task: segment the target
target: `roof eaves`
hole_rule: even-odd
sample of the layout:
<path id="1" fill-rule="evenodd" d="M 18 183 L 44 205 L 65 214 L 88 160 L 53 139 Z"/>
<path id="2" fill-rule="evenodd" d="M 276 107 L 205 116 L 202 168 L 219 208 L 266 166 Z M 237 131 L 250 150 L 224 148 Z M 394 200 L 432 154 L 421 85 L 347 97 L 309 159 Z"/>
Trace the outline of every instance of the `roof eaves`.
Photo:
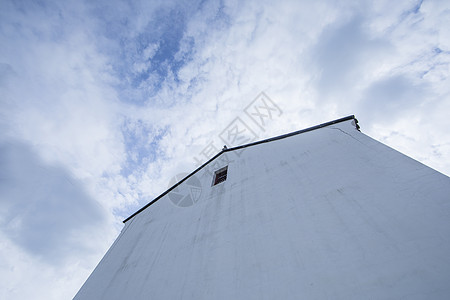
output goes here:
<path id="1" fill-rule="evenodd" d="M 332 125 L 338 123 L 350 120 L 355 120 L 355 125 L 358 130 L 359 130 L 358 120 L 356 119 L 354 115 L 350 115 L 350 116 L 345 117 L 328 122 L 311 127 L 286 134 L 258 141 L 243 145 L 230 148 L 224 150 L 223 152 L 226 152 L 240 149 L 245 148 L 256 145 L 274 141 L 286 138 L 292 136 L 311 131 L 315 130 Z"/>
<path id="2" fill-rule="evenodd" d="M 241 149 L 256 145 L 270 142 L 282 139 L 303 133 L 315 130 L 335 124 L 346 121 L 351 120 L 355 120 L 355 124 L 357 131 L 359 129 L 358 121 L 353 114 L 349 116 L 345 117 L 328 122 L 311 127 L 286 134 L 262 140 L 222 150 L 213 157 L 203 164 L 196 169 L 174 185 L 161 194 L 156 198 L 141 208 L 123 221 L 125 223 L 144 210 L 166 195 L 200 170 L 218 157 L 223 153 Z"/>

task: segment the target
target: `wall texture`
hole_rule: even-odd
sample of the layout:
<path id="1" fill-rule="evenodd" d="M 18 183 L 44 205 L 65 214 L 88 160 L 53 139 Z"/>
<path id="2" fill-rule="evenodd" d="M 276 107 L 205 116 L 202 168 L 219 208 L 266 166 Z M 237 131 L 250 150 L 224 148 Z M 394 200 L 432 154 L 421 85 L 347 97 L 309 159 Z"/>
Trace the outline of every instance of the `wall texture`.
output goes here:
<path id="1" fill-rule="evenodd" d="M 427 299 L 446 298 L 450 293 L 450 178 L 376 141 L 356 130 L 351 120 L 272 142 L 224 153 L 179 187 L 128 221 L 118 238 L 74 299 L 375 299 Z M 181 195 L 194 192 L 195 202 L 185 207 L 175 206 L 171 193 Z M 228 169 L 227 181 L 211 187 L 214 171 L 227 165 Z"/>

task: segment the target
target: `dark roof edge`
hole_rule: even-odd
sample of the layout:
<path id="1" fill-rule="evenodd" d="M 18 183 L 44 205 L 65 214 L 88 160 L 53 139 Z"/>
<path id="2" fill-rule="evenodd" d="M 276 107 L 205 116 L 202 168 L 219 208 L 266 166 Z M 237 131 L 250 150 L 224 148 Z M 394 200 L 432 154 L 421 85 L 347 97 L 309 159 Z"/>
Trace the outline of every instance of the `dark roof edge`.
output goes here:
<path id="1" fill-rule="evenodd" d="M 318 125 L 304 129 L 293 132 L 286 134 L 270 138 L 263 140 L 258 141 L 243 145 L 230 148 L 223 151 L 224 152 L 236 150 L 264 143 L 271 142 L 277 140 L 286 138 L 295 135 L 315 130 L 320 128 L 325 127 L 338 123 L 350 120 L 355 120 L 356 126 L 356 127 L 359 131 L 359 128 L 358 121 L 353 114 L 349 116 L 345 117 L 335 120 Z"/>
<path id="2" fill-rule="evenodd" d="M 167 194 L 200 170 L 214 160 L 223 153 L 236 150 L 245 148 L 256 145 L 274 141 L 282 139 L 299 134 L 311 131 L 332 125 L 338 123 L 350 120 L 355 120 L 356 129 L 360 130 L 359 129 L 358 121 L 353 114 L 349 116 L 345 117 L 311 127 L 286 134 L 262 140 L 250 143 L 243 145 L 230 148 L 223 150 L 216 154 L 216 155 L 200 166 L 181 180 L 161 194 L 156 198 L 138 210 L 122 222 L 125 223 L 144 210 L 153 204 Z"/>

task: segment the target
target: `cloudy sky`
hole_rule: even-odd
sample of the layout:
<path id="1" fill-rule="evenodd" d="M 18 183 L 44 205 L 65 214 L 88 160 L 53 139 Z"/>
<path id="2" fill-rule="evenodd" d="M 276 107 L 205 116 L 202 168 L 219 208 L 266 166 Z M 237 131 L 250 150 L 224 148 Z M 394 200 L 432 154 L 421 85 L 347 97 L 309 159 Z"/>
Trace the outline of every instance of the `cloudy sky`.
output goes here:
<path id="1" fill-rule="evenodd" d="M 250 139 L 261 139 L 289 132 L 353 114 L 359 119 L 362 132 L 448 175 L 450 170 L 450 1 L 186 1 L 32 1 L 0 0 L 0 299 L 67 299 L 73 297 L 121 230 L 122 220 L 166 189 L 172 177 L 182 172 L 191 172 L 198 164 L 223 146 L 228 128 L 243 128 L 251 132 Z"/>

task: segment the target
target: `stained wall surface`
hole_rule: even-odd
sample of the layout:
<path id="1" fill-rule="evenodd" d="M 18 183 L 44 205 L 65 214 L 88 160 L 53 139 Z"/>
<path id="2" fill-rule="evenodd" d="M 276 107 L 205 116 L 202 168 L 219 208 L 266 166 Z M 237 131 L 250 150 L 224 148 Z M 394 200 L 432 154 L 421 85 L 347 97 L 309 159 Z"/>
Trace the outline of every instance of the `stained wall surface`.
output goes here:
<path id="1" fill-rule="evenodd" d="M 198 202 L 186 207 L 175 206 L 168 194 L 127 222 L 120 235 L 74 299 L 401 299 L 448 299 L 450 292 L 450 178 L 376 141 L 356 130 L 352 120 L 337 124 L 279 140 L 225 153 L 194 175 Z M 225 182 L 212 186 L 213 172 L 228 164 L 228 174 Z M 178 195 L 192 192 L 192 182 L 187 181 L 174 191 Z"/>

